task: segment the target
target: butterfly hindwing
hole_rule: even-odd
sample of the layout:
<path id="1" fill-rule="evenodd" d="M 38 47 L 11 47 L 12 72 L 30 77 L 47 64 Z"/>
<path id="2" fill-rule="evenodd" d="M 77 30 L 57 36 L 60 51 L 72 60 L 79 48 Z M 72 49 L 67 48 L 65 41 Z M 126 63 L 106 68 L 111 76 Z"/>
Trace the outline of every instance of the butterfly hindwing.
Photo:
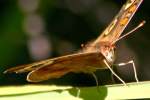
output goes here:
<path id="1" fill-rule="evenodd" d="M 35 70 L 31 71 L 28 75 L 27 80 L 33 82 L 37 82 L 45 80 L 52 78 L 58 78 L 67 73 L 72 72 L 78 73 L 81 72 L 87 73 L 92 72 L 98 69 L 105 69 L 105 67 L 102 61 L 104 58 L 104 57 L 101 53 L 97 52 L 92 52 L 94 53 L 84 53 L 76 54 L 76 56 L 72 55 L 73 56 L 67 56 L 64 58 L 58 58 L 58 59 L 56 58 L 53 63 L 43 67 L 39 68 L 38 68 Z"/>

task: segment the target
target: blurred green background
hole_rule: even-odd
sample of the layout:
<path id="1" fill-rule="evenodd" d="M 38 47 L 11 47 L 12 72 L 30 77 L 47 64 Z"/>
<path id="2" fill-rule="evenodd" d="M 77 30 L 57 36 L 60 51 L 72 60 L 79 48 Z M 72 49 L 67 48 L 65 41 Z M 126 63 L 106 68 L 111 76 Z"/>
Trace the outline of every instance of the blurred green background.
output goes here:
<path id="1" fill-rule="evenodd" d="M 10 74 L 4 75 L 3 72 L 6 69 L 15 66 L 45 59 L 73 53 L 77 51 L 81 48 L 81 44 L 84 44 L 91 40 L 94 40 L 107 26 L 122 6 L 127 0 L 64 0 L 1 0 L 0 3 L 0 66 L 0 85 L 13 84 L 29 84 L 26 81 L 26 74 L 17 75 L 15 74 Z M 150 33 L 149 25 L 150 27 L 149 18 L 150 18 L 149 7 L 150 1 L 144 0 L 143 4 L 140 7 L 124 32 L 125 33 L 132 29 L 137 25 L 143 20 L 146 20 L 147 23 L 140 29 L 139 29 L 128 37 L 122 40 L 117 43 L 117 59 L 116 63 L 123 62 L 134 59 L 138 72 L 138 76 L 141 81 L 148 80 L 150 79 L 150 72 L 149 74 L 150 66 L 150 38 L 149 31 Z M 61 79 L 57 79 L 58 83 L 64 81 L 72 83 L 90 84 L 89 83 L 95 84 L 93 77 L 89 75 L 79 74 L 68 74 Z M 133 70 L 131 66 L 126 66 L 122 67 L 118 67 L 117 70 L 118 74 L 126 81 L 134 81 Z M 102 70 L 100 75 L 97 71 L 97 75 L 101 82 L 105 79 L 105 75 Z M 103 71 L 107 74 L 108 72 Z"/>

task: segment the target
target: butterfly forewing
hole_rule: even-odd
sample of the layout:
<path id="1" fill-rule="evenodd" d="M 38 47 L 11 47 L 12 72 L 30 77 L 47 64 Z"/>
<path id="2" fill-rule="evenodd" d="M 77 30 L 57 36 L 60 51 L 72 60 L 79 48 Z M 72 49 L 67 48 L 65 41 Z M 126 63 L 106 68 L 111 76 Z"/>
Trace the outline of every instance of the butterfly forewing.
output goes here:
<path id="1" fill-rule="evenodd" d="M 52 60 L 48 59 L 49 60 L 45 60 L 33 63 L 29 64 L 27 64 L 15 67 L 8 69 L 3 73 L 10 73 L 14 72 L 19 73 L 28 72 L 33 70 L 42 66 L 45 66 L 45 64 L 50 63 L 48 64 L 52 63 Z"/>
<path id="2" fill-rule="evenodd" d="M 113 43 L 118 39 L 121 34 L 128 24 L 132 17 L 135 13 L 142 2 L 144 0 L 127 0 L 126 4 L 124 4 L 120 11 L 115 17 L 113 20 L 109 25 L 102 33 L 95 42 L 94 44 L 93 42 L 93 45 L 97 44 L 99 41 L 103 41 Z"/>

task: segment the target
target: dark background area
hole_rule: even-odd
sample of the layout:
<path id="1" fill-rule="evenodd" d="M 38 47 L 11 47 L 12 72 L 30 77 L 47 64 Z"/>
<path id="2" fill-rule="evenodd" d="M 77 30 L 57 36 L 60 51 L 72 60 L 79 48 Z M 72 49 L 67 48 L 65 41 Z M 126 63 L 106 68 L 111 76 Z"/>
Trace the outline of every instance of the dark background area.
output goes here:
<path id="1" fill-rule="evenodd" d="M 26 74 L 16 75 L 18 74 L 10 74 L 4 75 L 3 72 L 6 69 L 15 66 L 29 63 L 40 60 L 59 56 L 73 53 L 77 51 L 81 48 L 81 44 L 85 44 L 89 41 L 94 40 L 107 26 L 118 12 L 119 10 L 126 1 L 127 0 L 1 0 L 0 3 L 0 85 L 13 84 L 28 84 L 25 79 Z M 150 41 L 149 37 L 150 31 L 149 27 L 150 25 L 149 18 L 150 14 L 149 12 L 150 8 L 149 7 L 150 1 L 144 0 L 144 1 L 129 24 L 124 32 L 125 33 L 131 30 L 143 20 L 146 20 L 146 24 L 128 37 L 121 40 L 117 43 L 117 59 L 116 63 L 125 62 L 129 60 L 134 60 L 138 71 L 138 76 L 141 81 L 150 80 Z M 66 84 L 95 84 L 92 76 L 83 74 L 67 74 L 62 78 L 54 80 L 49 80 L 48 83 L 53 83 L 61 84 L 63 80 Z M 125 66 L 121 67 L 117 67 L 117 71 L 120 76 L 126 81 L 134 81 L 133 71 L 131 66 Z M 109 82 L 109 78 L 105 78 L 110 71 L 102 71 L 100 72 L 95 73 L 102 84 L 104 80 Z"/>

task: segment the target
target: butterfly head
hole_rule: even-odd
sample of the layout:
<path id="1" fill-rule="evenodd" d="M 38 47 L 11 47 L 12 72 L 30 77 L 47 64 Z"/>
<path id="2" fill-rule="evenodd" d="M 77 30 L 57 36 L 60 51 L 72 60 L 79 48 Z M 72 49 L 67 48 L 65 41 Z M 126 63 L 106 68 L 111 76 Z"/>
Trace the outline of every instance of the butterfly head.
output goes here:
<path id="1" fill-rule="evenodd" d="M 108 62 L 113 63 L 115 59 L 115 45 L 108 42 L 101 42 L 100 45 L 101 43 L 100 50 L 100 51 L 105 57 Z"/>

